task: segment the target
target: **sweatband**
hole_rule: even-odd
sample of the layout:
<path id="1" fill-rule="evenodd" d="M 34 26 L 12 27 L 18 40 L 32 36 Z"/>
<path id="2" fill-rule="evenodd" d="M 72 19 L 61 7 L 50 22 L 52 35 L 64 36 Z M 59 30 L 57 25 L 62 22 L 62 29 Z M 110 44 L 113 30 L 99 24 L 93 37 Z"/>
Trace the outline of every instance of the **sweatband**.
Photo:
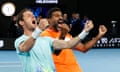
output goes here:
<path id="1" fill-rule="evenodd" d="M 83 30 L 78 36 L 80 39 L 81 40 L 82 40 L 90 33 Z"/>
<path id="2" fill-rule="evenodd" d="M 35 39 L 40 36 L 40 34 L 42 31 L 40 28 L 36 27 L 32 34 L 32 37 Z"/>

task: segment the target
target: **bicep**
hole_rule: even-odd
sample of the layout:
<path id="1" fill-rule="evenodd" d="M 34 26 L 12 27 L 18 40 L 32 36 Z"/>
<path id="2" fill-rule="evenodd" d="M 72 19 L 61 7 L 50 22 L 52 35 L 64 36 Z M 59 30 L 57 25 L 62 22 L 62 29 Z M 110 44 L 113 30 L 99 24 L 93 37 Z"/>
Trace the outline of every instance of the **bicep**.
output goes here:
<path id="1" fill-rule="evenodd" d="M 21 52 L 21 48 L 20 50 L 21 44 L 25 41 L 22 39 L 18 39 L 20 40 L 16 40 L 15 43 L 15 47 L 18 53 Z"/>
<path id="2" fill-rule="evenodd" d="M 18 46 L 18 49 L 21 51 L 23 51 L 22 44 L 23 46 L 24 42 L 23 40 Z"/>
<path id="3" fill-rule="evenodd" d="M 82 43 L 78 43 L 75 47 L 74 49 L 79 51 L 81 52 L 85 52 L 89 49 L 86 49 L 86 46 Z"/>

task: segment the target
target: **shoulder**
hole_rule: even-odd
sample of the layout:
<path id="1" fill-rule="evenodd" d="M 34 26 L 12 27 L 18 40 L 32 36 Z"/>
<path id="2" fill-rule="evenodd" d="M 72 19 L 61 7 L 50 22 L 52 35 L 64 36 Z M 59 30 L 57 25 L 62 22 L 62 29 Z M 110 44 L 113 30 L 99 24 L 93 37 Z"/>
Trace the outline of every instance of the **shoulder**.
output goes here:
<path id="1" fill-rule="evenodd" d="M 66 37 L 71 38 L 72 38 L 72 35 L 68 33 L 66 36 Z"/>
<path id="2" fill-rule="evenodd" d="M 39 35 L 42 36 L 49 36 L 50 34 L 51 33 L 47 30 L 45 30 Z"/>
<path id="3" fill-rule="evenodd" d="M 19 44 L 27 39 L 28 37 L 24 35 L 23 35 L 19 37 L 14 41 L 15 47 L 19 46 Z"/>
<path id="4" fill-rule="evenodd" d="M 16 38 L 15 42 L 18 41 L 27 39 L 28 37 L 24 35 L 20 36 L 21 37 Z"/>

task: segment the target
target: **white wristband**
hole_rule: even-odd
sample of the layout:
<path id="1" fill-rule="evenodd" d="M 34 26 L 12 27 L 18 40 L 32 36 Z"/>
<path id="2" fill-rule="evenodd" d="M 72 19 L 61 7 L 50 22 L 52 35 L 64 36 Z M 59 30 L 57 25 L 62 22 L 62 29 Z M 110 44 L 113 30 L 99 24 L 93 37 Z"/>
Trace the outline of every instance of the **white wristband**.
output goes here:
<path id="1" fill-rule="evenodd" d="M 77 36 L 81 39 L 79 40 L 83 40 L 89 33 L 90 32 L 85 32 L 84 30 Z"/>
<path id="2" fill-rule="evenodd" d="M 36 27 L 32 34 L 32 37 L 35 39 L 40 36 L 40 34 L 42 31 L 40 28 Z"/>

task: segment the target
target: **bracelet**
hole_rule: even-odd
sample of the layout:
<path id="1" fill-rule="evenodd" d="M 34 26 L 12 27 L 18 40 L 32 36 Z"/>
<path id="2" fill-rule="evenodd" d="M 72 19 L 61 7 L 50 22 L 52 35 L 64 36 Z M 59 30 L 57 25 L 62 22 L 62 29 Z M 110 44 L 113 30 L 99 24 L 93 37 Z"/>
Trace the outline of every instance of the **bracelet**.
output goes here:
<path id="1" fill-rule="evenodd" d="M 81 40 L 82 40 L 90 33 L 83 30 L 78 36 L 80 39 Z"/>
<path id="2" fill-rule="evenodd" d="M 39 36 L 42 31 L 40 28 L 36 27 L 32 34 L 32 36 L 35 40 L 38 36 L 39 38 Z"/>

